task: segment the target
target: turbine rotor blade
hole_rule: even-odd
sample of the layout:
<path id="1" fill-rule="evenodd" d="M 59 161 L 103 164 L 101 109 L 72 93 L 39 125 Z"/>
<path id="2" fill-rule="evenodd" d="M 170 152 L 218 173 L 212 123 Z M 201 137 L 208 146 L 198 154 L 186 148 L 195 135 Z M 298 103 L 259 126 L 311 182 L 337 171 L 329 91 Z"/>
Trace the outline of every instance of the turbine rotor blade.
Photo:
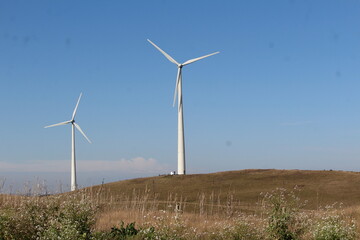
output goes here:
<path id="1" fill-rule="evenodd" d="M 169 55 L 155 44 L 153 42 L 148 39 L 146 40 L 149 42 L 156 48 L 170 61 L 179 66 L 180 64 Z"/>
<path id="2" fill-rule="evenodd" d="M 82 96 L 82 93 L 80 93 L 80 95 L 78 99 L 77 103 L 73 112 L 72 119 L 73 120 L 74 120 L 78 107 L 80 100 Z"/>
<path id="3" fill-rule="evenodd" d="M 178 93 L 178 113 L 180 110 L 181 107 L 182 109 L 182 91 L 181 91 L 179 92 Z M 182 72 L 180 72 L 179 81 L 178 85 L 182 85 Z"/>
<path id="4" fill-rule="evenodd" d="M 182 72 L 181 68 L 178 68 L 178 70 L 176 82 L 174 96 L 173 103 L 173 107 L 175 106 L 177 93 L 178 93 L 178 89 L 179 81 L 181 77 L 181 70 Z"/>
<path id="5" fill-rule="evenodd" d="M 217 52 L 213 53 L 200 57 L 193 59 L 187 61 L 182 64 L 184 66 L 197 61 L 210 56 L 214 55 L 219 53 L 220 52 Z"/>
<path id="6" fill-rule="evenodd" d="M 48 128 L 57 126 L 64 125 L 71 123 L 71 121 L 66 121 L 64 122 L 63 122 L 51 125 L 47 126 L 43 127 L 45 128 Z"/>
<path id="7" fill-rule="evenodd" d="M 87 136 L 85 134 L 77 123 L 73 122 L 73 123 L 78 130 L 85 138 L 90 144 L 91 142 Z"/>

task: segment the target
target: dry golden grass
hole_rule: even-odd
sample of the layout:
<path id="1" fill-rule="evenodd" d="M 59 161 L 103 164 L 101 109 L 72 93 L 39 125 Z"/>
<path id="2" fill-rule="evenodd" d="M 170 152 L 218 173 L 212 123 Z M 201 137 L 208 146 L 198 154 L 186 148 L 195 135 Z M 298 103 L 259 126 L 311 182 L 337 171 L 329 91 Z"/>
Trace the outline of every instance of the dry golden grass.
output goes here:
<path id="1" fill-rule="evenodd" d="M 360 202 L 359 205 L 345 208 L 344 210 L 343 208 L 344 213 L 351 218 L 354 219 L 357 224 L 357 225 L 360 229 L 360 227 Z M 359 228 L 358 230 L 360 234 L 360 230 Z"/>
<path id="2" fill-rule="evenodd" d="M 260 221 L 260 219 L 254 216 L 250 215 L 243 215 L 235 216 L 231 218 L 217 215 L 209 216 L 192 213 L 182 213 L 159 211 L 153 211 L 145 212 L 144 215 L 136 211 L 130 210 L 117 210 L 115 211 L 108 211 L 100 213 L 97 220 L 95 228 L 100 231 L 104 231 L 110 229 L 111 227 L 118 226 L 122 220 L 125 224 L 128 224 L 135 221 L 138 226 L 155 226 L 159 227 L 163 224 L 170 225 L 176 225 L 178 219 L 181 219 L 181 223 L 183 227 L 190 229 L 190 228 L 195 229 L 199 232 L 205 232 L 212 231 L 220 226 L 230 226 L 235 222 L 242 218 L 255 223 Z"/>
<path id="3" fill-rule="evenodd" d="M 4 194 L 0 194 L 0 207 L 5 205 L 10 206 L 16 206 L 20 204 L 23 200 L 28 198 L 28 197 L 17 195 Z"/>
<path id="4" fill-rule="evenodd" d="M 314 209 L 337 202 L 342 202 L 345 207 L 357 206 L 360 202 L 360 173 L 356 172 L 334 171 L 281 170 L 267 169 L 269 170 L 246 170 L 223 172 L 207 174 L 164 176 L 134 179 L 110 183 L 91 187 L 82 190 L 96 198 L 101 202 L 116 204 L 123 204 L 136 196 L 141 197 L 146 201 L 156 200 L 159 205 L 170 200 L 184 202 L 188 212 L 197 210 L 191 205 L 196 205 L 203 196 L 206 196 L 205 203 L 212 205 L 225 205 L 229 202 L 236 202 L 238 206 L 242 206 L 245 208 L 252 208 L 254 203 L 258 202 L 259 198 L 261 192 L 268 192 L 278 187 L 289 189 L 293 189 L 296 185 L 300 190 L 300 197 L 309 201 L 307 205 L 307 209 Z"/>
<path id="5" fill-rule="evenodd" d="M 292 190 L 296 185 L 300 190 L 297 195 L 303 200 L 307 200 L 306 210 L 310 214 L 322 214 L 322 208 L 333 203 L 343 203 L 342 210 L 360 225 L 360 174 L 355 172 L 333 171 L 271 170 L 270 170 L 248 170 L 180 176 L 162 176 L 121 181 L 87 188 L 82 190 L 86 195 L 90 195 L 102 207 L 95 228 L 99 230 L 104 230 L 117 225 L 122 221 L 126 223 L 135 222 L 139 225 L 143 225 L 160 218 L 166 219 L 167 223 L 174 221 L 176 214 L 181 214 L 183 225 L 205 232 L 220 226 L 225 226 L 242 217 L 246 216 L 246 221 L 260 222 L 262 213 L 260 206 L 261 193 L 268 192 L 280 187 Z"/>
<path id="6" fill-rule="evenodd" d="M 137 225 L 144 225 L 169 224 L 175 226 L 178 218 L 182 221 L 181 226 L 201 232 L 208 232 L 221 226 L 229 226 L 236 221 L 245 221 L 264 226 L 261 207 L 261 193 L 268 192 L 280 187 L 291 190 L 296 186 L 301 190 L 297 193 L 301 199 L 308 201 L 305 210 L 309 214 L 320 215 L 324 213 L 322 207 L 336 203 L 343 203 L 342 211 L 360 225 L 360 174 L 356 172 L 332 171 L 275 170 L 247 170 L 180 176 L 162 176 L 127 180 L 85 188 L 75 192 L 61 194 L 60 198 L 66 199 L 69 195 L 75 194 L 79 198 L 87 196 L 96 204 L 101 207 L 97 217 L 96 230 L 108 230 L 122 221 L 126 223 L 136 222 Z M 22 201 L 25 197 L 13 195 L 0 195 L 0 205 L 4 202 L 11 203 L 15 205 Z M 332 211 L 341 211 L 337 208 Z"/>

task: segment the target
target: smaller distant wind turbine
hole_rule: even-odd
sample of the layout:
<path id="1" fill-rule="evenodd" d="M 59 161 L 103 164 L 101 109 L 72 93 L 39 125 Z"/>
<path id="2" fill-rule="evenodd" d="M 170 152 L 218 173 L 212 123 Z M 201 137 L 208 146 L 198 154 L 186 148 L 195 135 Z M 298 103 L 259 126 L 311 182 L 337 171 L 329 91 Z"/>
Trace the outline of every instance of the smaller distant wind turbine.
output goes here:
<path id="1" fill-rule="evenodd" d="M 82 96 L 81 92 L 77 102 L 77 103 L 73 112 L 71 120 L 51 125 L 44 127 L 46 128 L 58 126 L 62 125 L 71 124 L 72 126 L 72 143 L 71 162 L 71 191 L 75 191 L 77 189 L 76 170 L 76 166 L 75 147 L 75 128 L 82 134 L 89 143 L 92 143 L 89 139 L 85 134 L 77 123 L 75 123 L 75 118 L 79 103 Z"/>
<path id="2" fill-rule="evenodd" d="M 178 96 L 177 100 L 178 106 L 178 175 L 182 175 L 186 173 L 185 164 L 185 157 L 184 128 L 183 111 L 182 88 L 182 70 L 183 66 L 193 63 L 197 61 L 219 53 L 220 52 L 215 52 L 204 56 L 188 60 L 183 63 L 179 63 L 173 58 L 159 47 L 151 41 L 147 39 L 150 44 L 151 44 L 165 56 L 168 60 L 176 65 L 178 69 L 177 74 L 175 89 L 174 95 L 173 106 L 175 106 L 176 101 L 176 97 Z"/>

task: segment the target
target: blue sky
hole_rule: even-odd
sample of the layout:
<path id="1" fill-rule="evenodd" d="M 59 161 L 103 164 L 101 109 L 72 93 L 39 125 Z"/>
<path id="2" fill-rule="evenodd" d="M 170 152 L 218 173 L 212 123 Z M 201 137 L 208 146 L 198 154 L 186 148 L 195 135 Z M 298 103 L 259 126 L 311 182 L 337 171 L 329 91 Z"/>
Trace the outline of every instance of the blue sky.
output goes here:
<path id="1" fill-rule="evenodd" d="M 145 40 L 149 38 L 179 62 L 217 51 L 221 53 L 185 67 L 183 73 L 183 88 L 187 169 L 189 173 L 200 173 L 251 168 L 360 170 L 360 34 L 360 1 L 337 1 L 186 1 L 15 1 L 0 1 L 0 107 L 2 114 L 0 121 L 0 173 L 14 184 L 37 176 L 48 181 L 60 180 L 68 185 L 70 165 L 70 126 L 47 129 L 43 126 L 70 119 L 78 94 L 83 93 L 76 120 L 94 143 L 89 144 L 77 134 L 77 155 L 80 186 L 134 177 L 155 175 L 177 169 L 177 113 L 172 103 L 177 68 Z"/>

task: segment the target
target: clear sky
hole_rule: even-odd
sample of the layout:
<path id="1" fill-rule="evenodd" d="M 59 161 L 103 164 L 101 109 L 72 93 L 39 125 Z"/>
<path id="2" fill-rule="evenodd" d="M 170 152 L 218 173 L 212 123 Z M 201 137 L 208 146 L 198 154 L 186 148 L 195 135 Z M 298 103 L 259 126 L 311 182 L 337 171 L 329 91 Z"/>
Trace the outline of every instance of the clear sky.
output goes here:
<path id="1" fill-rule="evenodd" d="M 145 40 L 149 38 L 179 62 L 218 51 L 219 54 L 184 67 L 183 81 L 187 173 L 201 173 L 252 168 L 303 169 L 330 169 L 360 171 L 360 2 L 356 0 L 222 1 L 84 1 L 32 1 L 2 0 L 0 6 L 0 177 L 7 179 L 7 185 L 15 184 L 28 179 L 40 178 L 47 181 L 60 181 L 67 187 L 70 180 L 70 126 L 43 129 L 44 126 L 70 119 L 79 94 L 83 92 L 76 120 L 94 143 L 90 145 L 77 133 L 77 152 L 79 184 L 83 186 L 141 176 L 151 176 L 177 169 L 177 111 L 172 106 L 172 101 L 177 68 Z"/>

